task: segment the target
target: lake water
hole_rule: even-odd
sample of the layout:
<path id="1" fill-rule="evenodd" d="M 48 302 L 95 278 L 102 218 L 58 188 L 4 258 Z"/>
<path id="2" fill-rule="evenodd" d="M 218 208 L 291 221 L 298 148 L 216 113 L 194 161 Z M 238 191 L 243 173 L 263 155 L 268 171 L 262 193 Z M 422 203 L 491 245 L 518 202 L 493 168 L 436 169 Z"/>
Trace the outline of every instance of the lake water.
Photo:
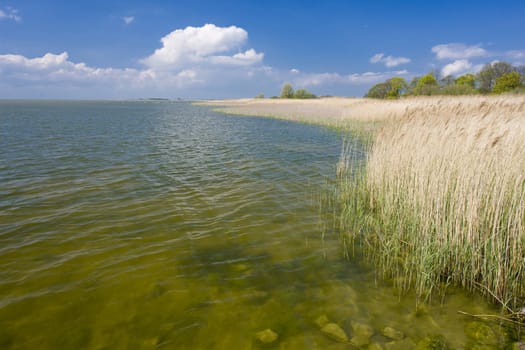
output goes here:
<path id="1" fill-rule="evenodd" d="M 446 297 L 416 311 L 414 295 L 401 296 L 389 283 L 377 279 L 373 271 L 346 260 L 333 223 L 320 207 L 322 194 L 330 189 L 342 143 L 341 135 L 324 128 L 270 119 L 230 116 L 184 102 L 114 101 L 110 102 L 0 101 L 0 349 L 246 349 L 263 347 L 256 333 L 270 328 L 279 338 L 265 347 L 285 349 L 353 349 L 352 345 L 334 340 L 322 332 L 316 322 L 322 314 L 354 340 L 368 332 L 361 347 L 366 349 L 369 343 L 388 348 L 407 348 L 430 335 L 442 334 L 453 347 L 469 347 L 474 341 L 465 330 L 471 327 L 473 319 L 459 314 L 458 310 L 476 314 L 498 313 L 479 298 L 452 289 Z M 402 332 L 405 339 L 395 341 L 381 333 L 386 326 Z"/>

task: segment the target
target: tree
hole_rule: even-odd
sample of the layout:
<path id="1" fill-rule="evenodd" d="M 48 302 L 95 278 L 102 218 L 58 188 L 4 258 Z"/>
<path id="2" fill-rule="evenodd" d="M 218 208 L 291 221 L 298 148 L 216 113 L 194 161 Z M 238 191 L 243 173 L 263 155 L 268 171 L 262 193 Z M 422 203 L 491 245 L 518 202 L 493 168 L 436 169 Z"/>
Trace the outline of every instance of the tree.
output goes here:
<path id="1" fill-rule="evenodd" d="M 282 86 L 280 98 L 281 97 L 282 98 L 290 99 L 288 98 L 293 98 L 294 94 L 294 90 L 291 84 L 290 83 L 286 83 Z"/>
<path id="2" fill-rule="evenodd" d="M 515 70 L 513 66 L 506 62 L 493 62 L 495 63 L 486 64 L 478 74 L 477 77 L 479 84 L 479 88 L 480 92 L 485 93 L 491 92 L 494 87 L 496 79 L 507 73 L 511 73 Z"/>
<path id="3" fill-rule="evenodd" d="M 463 95 L 474 94 L 476 93 L 475 86 L 475 76 L 472 74 L 466 74 L 456 78 L 452 77 L 454 76 L 449 76 L 452 83 L 441 87 L 440 93 L 444 95 Z"/>
<path id="4" fill-rule="evenodd" d="M 430 73 L 422 77 L 417 80 L 417 84 L 414 90 L 414 94 L 419 95 L 430 95 L 437 94 L 439 91 L 439 86 L 438 82 L 433 73 Z"/>
<path id="5" fill-rule="evenodd" d="M 516 89 L 521 85 L 521 76 L 518 72 L 514 72 L 506 73 L 502 75 L 495 80 L 494 86 L 492 91 L 498 94 Z"/>
<path id="6" fill-rule="evenodd" d="M 398 77 L 394 77 L 382 83 L 377 84 L 372 87 L 367 93 L 364 97 L 384 99 L 386 98 L 390 99 L 394 99 L 398 98 L 407 91 L 408 85 L 405 79 Z"/>
<path id="7" fill-rule="evenodd" d="M 412 95 L 415 94 L 415 91 L 420 78 L 422 78 L 418 76 L 415 76 L 411 81 L 409 85 L 407 93 L 408 95 Z"/>
<path id="8" fill-rule="evenodd" d="M 452 85 L 455 83 L 455 79 L 453 75 L 448 75 L 444 77 L 439 81 L 441 87 L 447 87 Z"/>
<path id="9" fill-rule="evenodd" d="M 468 73 L 470 74 L 466 74 L 459 77 L 455 80 L 455 84 L 460 85 L 471 86 L 469 87 L 475 88 L 475 83 L 476 77 L 472 74 Z"/>
<path id="10" fill-rule="evenodd" d="M 385 82 L 389 85 L 389 90 L 386 97 L 390 99 L 396 99 L 398 98 L 407 91 L 408 87 L 408 85 L 405 79 L 400 77 L 394 77 L 390 79 Z"/>
<path id="11" fill-rule="evenodd" d="M 384 99 L 386 98 L 389 91 L 390 87 L 386 82 L 382 82 L 375 85 L 371 87 L 365 95 L 365 97 L 371 98 Z"/>
<path id="12" fill-rule="evenodd" d="M 312 99 L 317 97 L 317 96 L 305 89 L 297 89 L 293 95 L 293 98 L 300 99 Z"/>

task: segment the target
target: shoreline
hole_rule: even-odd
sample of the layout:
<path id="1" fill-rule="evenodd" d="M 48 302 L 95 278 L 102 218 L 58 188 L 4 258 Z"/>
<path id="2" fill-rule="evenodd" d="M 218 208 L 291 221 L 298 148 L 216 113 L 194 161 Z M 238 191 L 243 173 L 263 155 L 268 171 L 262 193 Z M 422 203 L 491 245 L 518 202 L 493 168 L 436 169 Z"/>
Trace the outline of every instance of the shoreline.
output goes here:
<path id="1" fill-rule="evenodd" d="M 312 99 L 240 99 L 210 100 L 197 102 L 196 104 L 215 107 L 215 111 L 229 114 L 275 118 L 308 123 L 351 130 L 357 125 L 370 124 L 382 124 L 389 121 L 395 121 L 412 115 L 429 112 L 432 114 L 449 115 L 457 114 L 458 108 L 462 108 L 464 112 L 477 111 L 481 108 L 490 111 L 497 109 L 514 111 L 525 108 L 525 99 L 520 95 L 471 95 L 467 96 L 424 96 L 406 97 L 395 100 L 382 100 L 366 98 L 357 98 L 335 97 Z"/>
<path id="2" fill-rule="evenodd" d="M 338 200 L 341 207 L 342 237 L 363 246 L 368 259 L 384 277 L 394 278 L 401 289 L 415 289 L 419 299 L 425 300 L 443 288 L 443 281 L 477 292 L 501 305 L 504 311 L 520 310 L 525 299 L 525 269 L 522 265 L 525 254 L 525 189 L 523 185 L 525 170 L 525 99 L 519 95 L 406 97 L 396 100 L 379 100 L 363 98 L 324 98 L 312 100 L 262 100 L 254 99 L 207 101 L 201 104 L 216 107 L 216 111 L 231 114 L 276 118 L 337 128 L 363 137 L 368 148 L 367 163 L 355 174 L 350 154 L 343 154 L 337 168 L 346 170 L 347 174 L 340 177 Z M 509 318 L 520 316 L 511 312 Z"/>

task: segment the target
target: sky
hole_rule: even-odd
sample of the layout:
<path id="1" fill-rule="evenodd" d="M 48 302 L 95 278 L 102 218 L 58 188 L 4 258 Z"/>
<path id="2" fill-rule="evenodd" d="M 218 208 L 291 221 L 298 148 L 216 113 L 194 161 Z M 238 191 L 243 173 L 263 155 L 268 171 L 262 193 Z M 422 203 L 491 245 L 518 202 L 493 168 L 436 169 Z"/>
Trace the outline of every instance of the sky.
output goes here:
<path id="1" fill-rule="evenodd" d="M 247 0 L 99 1 L 6 1 L 0 0 L 0 98 L 105 99 L 151 98 L 233 98 L 252 97 L 261 93 L 267 97 L 279 95 L 282 84 L 289 82 L 297 89 L 304 88 L 318 95 L 361 96 L 373 85 L 397 75 L 408 80 L 432 71 L 441 76 L 474 73 L 490 62 L 504 61 L 517 65 L 525 65 L 525 0 L 476 1 L 445 0 L 435 1 L 312 1 L 308 0 L 254 1 Z"/>

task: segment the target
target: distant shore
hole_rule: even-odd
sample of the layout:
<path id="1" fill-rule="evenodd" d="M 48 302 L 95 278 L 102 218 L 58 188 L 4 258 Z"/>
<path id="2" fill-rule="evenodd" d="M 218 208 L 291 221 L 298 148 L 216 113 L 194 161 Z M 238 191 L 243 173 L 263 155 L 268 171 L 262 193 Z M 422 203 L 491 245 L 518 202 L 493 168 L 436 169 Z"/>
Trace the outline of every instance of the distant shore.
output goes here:
<path id="1" fill-rule="evenodd" d="M 475 95 L 473 96 L 452 96 L 408 97 L 395 100 L 383 100 L 363 98 L 353 98 L 335 97 L 303 100 L 295 99 L 245 99 L 213 100 L 198 102 L 205 105 L 215 106 L 217 111 L 231 114 L 268 117 L 311 123 L 342 128 L 353 128 L 356 122 L 374 123 L 402 119 L 410 115 L 429 112 L 433 114 L 448 115 L 457 115 L 457 110 L 461 107 L 463 114 L 478 113 L 480 109 L 496 109 L 502 112 L 515 110 L 524 107 L 525 103 L 523 96 L 515 95 L 509 95 L 487 96 Z"/>

